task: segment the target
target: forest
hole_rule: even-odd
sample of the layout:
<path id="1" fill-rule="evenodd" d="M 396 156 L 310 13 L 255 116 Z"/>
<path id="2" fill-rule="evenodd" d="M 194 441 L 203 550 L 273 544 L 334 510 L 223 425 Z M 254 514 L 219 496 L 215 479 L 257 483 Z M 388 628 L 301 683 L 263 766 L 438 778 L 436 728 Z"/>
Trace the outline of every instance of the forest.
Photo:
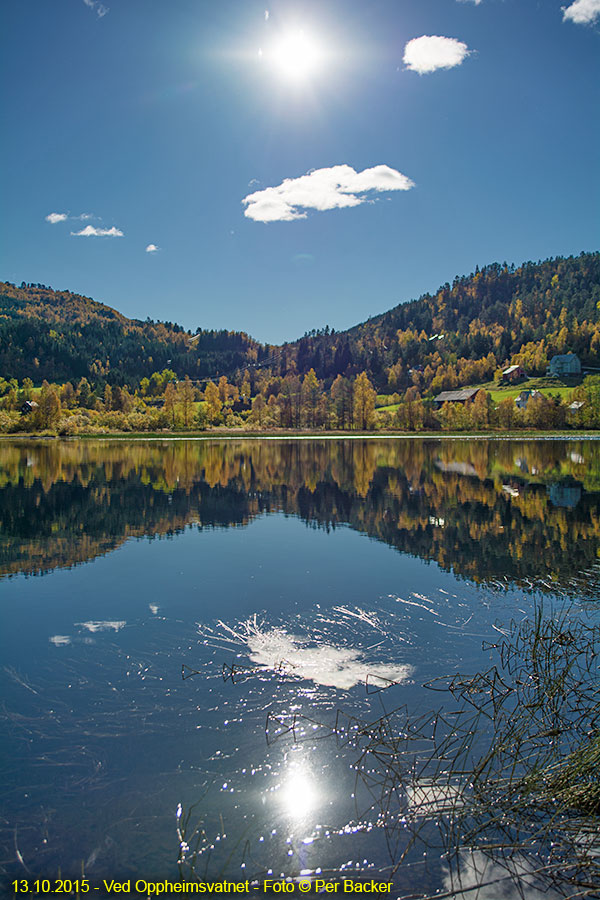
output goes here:
<path id="1" fill-rule="evenodd" d="M 513 266 L 493 264 L 443 286 L 434 294 L 427 294 L 341 333 L 326 328 L 279 347 L 259 343 L 242 332 L 186 330 L 175 323 L 131 320 L 99 302 L 40 284 L 0 284 L 0 433 L 44 432 L 62 434 L 211 429 L 216 428 L 420 431 L 525 428 L 597 428 L 600 422 L 600 253 L 583 253 L 579 256 Z M 522 409 L 515 402 L 516 394 L 497 395 L 504 367 L 520 365 L 536 390 Z M 582 377 L 544 382 L 551 358 L 574 353 L 582 369 Z M 467 402 L 436 404 L 436 395 L 470 385 L 480 389 Z"/>

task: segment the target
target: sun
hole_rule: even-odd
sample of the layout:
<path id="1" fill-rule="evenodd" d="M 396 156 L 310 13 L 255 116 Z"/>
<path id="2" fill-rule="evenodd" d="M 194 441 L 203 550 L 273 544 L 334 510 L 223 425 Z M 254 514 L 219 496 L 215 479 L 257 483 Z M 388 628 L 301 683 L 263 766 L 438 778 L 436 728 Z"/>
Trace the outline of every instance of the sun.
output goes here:
<path id="1" fill-rule="evenodd" d="M 307 80 L 313 76 L 323 64 L 324 54 L 318 42 L 314 37 L 302 30 L 295 30 L 284 33 L 275 39 L 268 52 L 268 59 L 275 70 L 288 81 L 299 83 Z"/>

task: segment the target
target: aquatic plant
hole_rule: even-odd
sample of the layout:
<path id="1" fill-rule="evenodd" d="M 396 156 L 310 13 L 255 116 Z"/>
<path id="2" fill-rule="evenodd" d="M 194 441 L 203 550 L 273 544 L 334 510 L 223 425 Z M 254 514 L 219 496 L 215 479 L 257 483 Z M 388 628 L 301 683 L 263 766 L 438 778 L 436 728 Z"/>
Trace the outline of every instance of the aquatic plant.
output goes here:
<path id="1" fill-rule="evenodd" d="M 370 726 L 356 725 L 353 731 L 364 747 L 356 766 L 357 777 L 380 789 L 378 804 L 381 823 L 396 836 L 401 855 L 394 861 L 397 867 L 417 840 L 423 841 L 430 855 L 437 850 L 448 866 L 447 880 L 459 877 L 450 895 L 460 894 L 466 852 L 495 867 L 495 881 L 501 868 L 504 879 L 524 896 L 532 889 L 552 890 L 565 897 L 597 897 L 600 884 L 600 676 L 597 653 L 600 626 L 587 624 L 568 612 L 546 614 L 540 605 L 532 618 L 500 628 L 500 641 L 488 646 L 499 660 L 486 671 L 467 677 L 459 675 L 437 679 L 426 686 L 449 696 L 456 705 L 418 718 L 402 711 L 402 725 L 395 710 Z M 410 838 L 400 839 L 402 831 L 410 833 Z M 398 802 L 391 804 L 392 787 Z M 372 759 L 380 765 L 373 771 Z"/>
<path id="2" fill-rule="evenodd" d="M 392 876 L 418 857 L 437 868 L 437 891 L 410 894 L 411 900 L 430 898 L 493 896 L 485 891 L 493 885 L 505 898 L 555 896 L 574 898 L 599 897 L 600 880 L 600 670 L 597 653 L 600 625 L 582 621 L 581 610 L 548 611 L 538 604 L 531 618 L 495 626 L 500 638 L 483 646 L 496 657 L 489 669 L 470 675 L 439 676 L 425 686 L 443 694 L 445 702 L 438 709 L 416 714 L 404 705 L 366 722 L 339 709 L 333 721 L 323 722 L 314 717 L 268 711 L 265 730 L 268 744 L 334 739 L 351 754 L 356 780 L 356 823 L 370 822 L 384 833 Z M 194 853 L 187 849 L 183 860 L 193 871 L 198 859 L 215 845 L 202 837 Z M 365 688 L 383 703 L 387 683 L 367 677 Z M 279 666 L 277 677 L 296 677 Z M 223 677 L 235 681 L 233 674 L 224 666 Z M 254 676 L 248 667 L 243 678 Z"/>

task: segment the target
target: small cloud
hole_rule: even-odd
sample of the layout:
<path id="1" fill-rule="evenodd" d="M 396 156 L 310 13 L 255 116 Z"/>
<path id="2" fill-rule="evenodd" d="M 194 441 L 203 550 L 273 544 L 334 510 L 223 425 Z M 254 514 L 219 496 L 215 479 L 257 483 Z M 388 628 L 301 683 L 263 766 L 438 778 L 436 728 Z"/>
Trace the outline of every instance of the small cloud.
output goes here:
<path id="1" fill-rule="evenodd" d="M 458 0 L 458 2 L 472 2 L 476 5 L 478 5 L 483 1 L 481 0 Z"/>
<path id="2" fill-rule="evenodd" d="M 270 17 L 270 13 L 268 9 L 264 11 L 264 17 L 265 21 L 268 21 Z"/>
<path id="3" fill-rule="evenodd" d="M 120 230 L 113 226 L 109 229 L 102 228 L 98 228 L 88 225 L 80 231 L 76 232 L 71 232 L 71 235 L 76 236 L 108 236 L 119 237 L 124 236 L 124 233 Z"/>
<path id="4" fill-rule="evenodd" d="M 48 214 L 45 218 L 45 220 L 52 224 L 55 224 L 67 220 L 69 214 L 61 213 L 53 213 Z"/>
<path id="5" fill-rule="evenodd" d="M 153 253 L 157 252 L 160 248 L 156 245 L 152 243 L 151 243 L 146 246 L 145 251 L 147 253 Z"/>
<path id="6" fill-rule="evenodd" d="M 99 218 L 92 213 L 83 213 L 79 215 L 72 215 L 69 213 L 51 213 L 44 218 L 52 224 L 54 224 L 65 221 L 84 221 Z"/>
<path id="7" fill-rule="evenodd" d="M 420 74 L 430 73 L 438 69 L 449 69 L 460 65 L 471 52 L 465 43 L 452 38 L 440 36 L 422 36 L 408 42 L 405 47 L 403 60 L 407 68 Z"/>
<path id="8" fill-rule="evenodd" d="M 570 20 L 577 24 L 593 24 L 600 16 L 600 0 L 576 0 L 567 7 L 562 7 L 563 15 L 563 21 Z"/>
<path id="9" fill-rule="evenodd" d="M 83 0 L 84 4 L 89 8 L 95 11 L 98 17 L 101 18 L 105 16 L 109 12 L 109 8 L 102 3 L 97 0 Z"/>
<path id="10" fill-rule="evenodd" d="M 290 221 L 307 218 L 307 209 L 322 211 L 337 208 L 355 207 L 371 200 L 369 193 L 411 189 L 415 185 L 407 176 L 383 164 L 357 173 L 350 165 L 340 165 L 314 170 L 306 175 L 293 179 L 286 179 L 279 185 L 249 194 L 241 202 L 247 207 L 243 215 L 256 221 L 266 222 L 279 221 Z"/>

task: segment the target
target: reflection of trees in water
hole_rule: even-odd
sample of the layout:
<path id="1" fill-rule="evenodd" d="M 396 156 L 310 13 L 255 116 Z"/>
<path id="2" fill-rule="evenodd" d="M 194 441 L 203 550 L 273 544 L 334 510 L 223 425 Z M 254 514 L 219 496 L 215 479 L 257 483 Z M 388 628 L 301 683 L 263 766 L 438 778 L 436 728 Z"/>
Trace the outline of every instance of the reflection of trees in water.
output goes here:
<path id="1" fill-rule="evenodd" d="M 0 561 L 3 573 L 34 572 L 77 563 L 109 551 L 131 536 L 173 534 L 192 524 L 206 527 L 245 523 L 264 511 L 281 510 L 326 528 L 346 523 L 404 552 L 437 562 L 444 568 L 477 581 L 509 578 L 526 584 L 536 577 L 562 584 L 595 564 L 600 544 L 600 524 L 596 499 L 590 492 L 600 488 L 600 449 L 597 441 L 349 440 L 312 441 L 42 442 L 5 443 L 0 446 L 0 513 L 3 537 Z"/>

